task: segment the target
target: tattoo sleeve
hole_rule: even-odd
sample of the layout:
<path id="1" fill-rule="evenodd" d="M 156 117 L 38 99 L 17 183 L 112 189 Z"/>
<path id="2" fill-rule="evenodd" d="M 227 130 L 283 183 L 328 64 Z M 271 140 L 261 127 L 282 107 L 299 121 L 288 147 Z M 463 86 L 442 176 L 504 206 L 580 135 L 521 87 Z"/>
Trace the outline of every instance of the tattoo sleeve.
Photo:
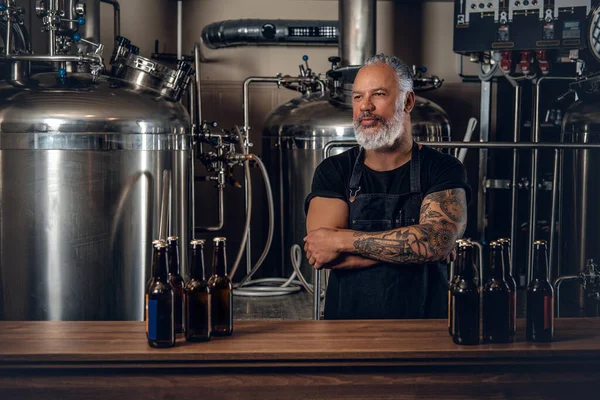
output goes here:
<path id="1" fill-rule="evenodd" d="M 419 224 L 383 232 L 355 232 L 353 245 L 356 253 L 377 260 L 393 263 L 422 263 L 443 260 L 454 248 L 455 240 L 462 236 L 466 227 L 466 197 L 464 189 L 451 189 L 430 194 L 422 201 Z"/>

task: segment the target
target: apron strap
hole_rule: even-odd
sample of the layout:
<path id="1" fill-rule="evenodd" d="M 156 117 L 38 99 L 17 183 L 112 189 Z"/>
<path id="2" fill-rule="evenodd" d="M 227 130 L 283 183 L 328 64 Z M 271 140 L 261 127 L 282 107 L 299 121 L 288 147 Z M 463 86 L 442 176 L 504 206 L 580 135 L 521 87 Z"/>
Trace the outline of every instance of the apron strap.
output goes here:
<path id="1" fill-rule="evenodd" d="M 413 140 L 412 153 L 410 163 L 410 192 L 415 193 L 421 193 L 421 181 L 420 177 L 421 167 L 421 154 L 417 143 Z"/>
<path id="2" fill-rule="evenodd" d="M 349 186 L 349 200 L 351 203 L 355 201 L 356 196 L 361 189 L 360 185 L 360 181 L 362 176 L 364 163 L 363 164 L 364 158 L 364 149 L 360 146 L 359 153 L 354 164 Z"/>

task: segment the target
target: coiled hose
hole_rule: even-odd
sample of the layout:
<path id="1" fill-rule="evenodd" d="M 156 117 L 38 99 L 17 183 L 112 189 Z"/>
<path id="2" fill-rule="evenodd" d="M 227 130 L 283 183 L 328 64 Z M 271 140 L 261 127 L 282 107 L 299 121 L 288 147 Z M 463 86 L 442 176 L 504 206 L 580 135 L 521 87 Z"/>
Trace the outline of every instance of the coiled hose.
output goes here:
<path id="1" fill-rule="evenodd" d="M 243 137 L 240 130 L 236 125 L 237 135 L 245 158 L 244 163 L 246 181 L 248 185 L 248 197 L 243 237 L 231 273 L 233 277 L 240 263 L 246 244 L 251 216 L 251 186 L 249 160 L 253 161 L 258 165 L 264 181 L 268 204 L 269 226 L 266 244 L 261 255 L 249 273 L 238 284 L 234 284 L 234 294 L 239 296 L 256 297 L 268 297 L 285 295 L 301 291 L 303 287 L 312 294 L 312 285 L 308 284 L 301 272 L 299 267 L 302 257 L 302 249 L 296 244 L 291 249 L 292 264 L 295 272 L 288 278 L 267 278 L 250 280 L 263 263 L 270 249 L 274 233 L 274 205 L 271 185 L 267 170 L 261 159 L 257 155 L 247 153 L 243 144 Z"/>

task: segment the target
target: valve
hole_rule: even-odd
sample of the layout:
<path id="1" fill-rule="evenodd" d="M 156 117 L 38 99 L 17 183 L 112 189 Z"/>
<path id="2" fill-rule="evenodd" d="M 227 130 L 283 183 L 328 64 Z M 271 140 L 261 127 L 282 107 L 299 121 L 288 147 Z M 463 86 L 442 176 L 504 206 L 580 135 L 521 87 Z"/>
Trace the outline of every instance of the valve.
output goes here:
<path id="1" fill-rule="evenodd" d="M 538 50 L 534 53 L 536 53 L 536 58 L 539 68 L 543 75 L 548 75 L 549 71 L 549 63 L 547 60 L 547 55 L 545 50 Z"/>
<path id="2" fill-rule="evenodd" d="M 65 78 L 67 74 L 67 72 L 65 68 L 59 68 L 58 70 L 58 74 L 60 78 Z"/>
<path id="3" fill-rule="evenodd" d="M 341 58 L 337 56 L 332 56 L 328 58 L 328 60 L 331 64 L 331 69 L 334 70 L 336 69 L 338 65 L 341 61 Z"/>
<path id="4" fill-rule="evenodd" d="M 501 57 L 500 66 L 502 70 L 506 73 L 510 73 L 512 65 L 511 51 L 504 51 L 506 52 L 501 52 Z"/>
<path id="5" fill-rule="evenodd" d="M 521 57 L 520 66 L 522 71 L 524 75 L 528 75 L 530 72 L 531 63 L 530 62 L 531 56 L 531 52 L 529 51 L 521 51 Z"/>
<path id="6" fill-rule="evenodd" d="M 7 10 L 7 4 L 3 2 L 1 2 L 0 5 L 0 11 L 4 11 Z"/>

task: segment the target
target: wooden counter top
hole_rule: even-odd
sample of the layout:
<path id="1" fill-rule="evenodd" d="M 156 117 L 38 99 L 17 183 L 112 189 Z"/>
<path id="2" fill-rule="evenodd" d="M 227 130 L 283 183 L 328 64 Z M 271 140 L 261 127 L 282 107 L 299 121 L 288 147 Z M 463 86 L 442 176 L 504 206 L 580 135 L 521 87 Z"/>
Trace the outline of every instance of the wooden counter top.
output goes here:
<path id="1" fill-rule="evenodd" d="M 463 379 L 493 388 L 488 379 L 501 379 L 496 385 L 516 378 L 524 388 L 541 378 L 545 383 L 544 396 L 530 398 L 561 398 L 560 394 L 586 394 L 588 390 L 598 390 L 600 385 L 600 319 L 558 319 L 556 323 L 555 341 L 551 343 L 532 343 L 524 341 L 524 320 L 518 321 L 519 332 L 515 343 L 471 346 L 455 346 L 447 332 L 446 320 L 349 321 L 235 321 L 233 337 L 214 338 L 204 343 L 189 343 L 180 337 L 175 348 L 153 349 L 146 344 L 143 322 L 0 322 L 0 386 L 14 389 L 15 398 L 25 398 L 20 390 L 35 382 L 45 389 L 34 394 L 56 393 L 63 397 L 69 388 L 94 386 L 87 378 L 100 385 L 112 369 L 119 373 L 109 378 L 116 383 L 121 379 L 124 390 L 132 375 L 152 382 L 156 376 L 177 376 L 184 387 L 191 382 L 209 382 L 217 376 L 235 375 L 236 382 L 254 382 L 254 394 L 260 393 L 261 398 L 275 398 L 257 389 L 256 374 L 265 374 L 265 384 L 272 387 L 274 376 L 284 376 L 291 394 L 300 393 L 297 381 L 292 390 L 289 384 L 307 373 L 314 378 L 315 372 L 320 378 L 345 376 L 354 385 L 369 381 L 370 398 L 375 398 L 375 391 L 383 382 L 373 381 L 373 372 L 390 385 L 413 385 L 412 393 L 422 385 L 440 383 L 439 379 L 464 391 Z M 326 388 L 341 390 L 340 383 L 323 381 L 319 383 L 325 397 L 332 398 Z M 61 386 L 56 376 L 69 376 L 68 385 Z M 415 384 L 416 374 L 425 381 Z M 565 384 L 563 392 L 555 385 L 560 383 Z M 566 382 L 576 383 L 577 387 L 570 388 Z M 49 387 L 59 388 L 59 392 L 52 392 Z M 148 387 L 160 387 L 158 381 Z M 112 392 L 113 397 L 125 392 Z M 443 393 L 450 394 L 445 386 Z"/>

